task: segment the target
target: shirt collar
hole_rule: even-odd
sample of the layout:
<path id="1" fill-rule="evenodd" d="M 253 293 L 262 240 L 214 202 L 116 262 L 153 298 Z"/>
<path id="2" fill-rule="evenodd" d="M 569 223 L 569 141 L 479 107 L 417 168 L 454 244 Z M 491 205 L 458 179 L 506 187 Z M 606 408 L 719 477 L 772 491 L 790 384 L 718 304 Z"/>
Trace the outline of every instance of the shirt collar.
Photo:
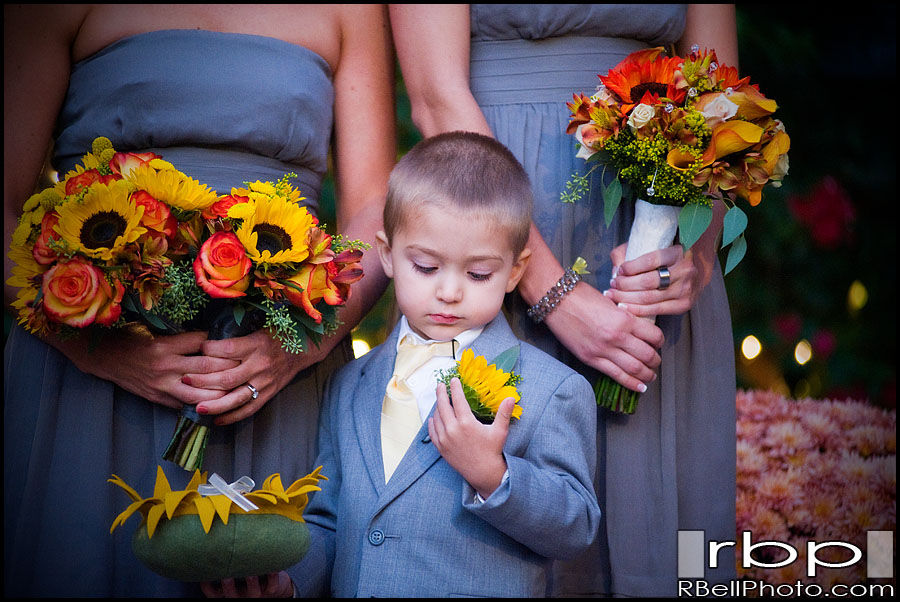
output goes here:
<path id="1" fill-rule="evenodd" d="M 475 341 L 485 328 L 482 325 L 481 327 L 470 329 L 456 335 L 454 339 L 457 343 L 456 347 L 457 355 L 454 359 L 459 360 L 461 356 L 461 352 L 473 345 Z M 427 344 L 435 341 L 433 340 L 426 340 L 414 332 L 411 328 L 405 315 L 402 315 L 400 321 L 400 327 L 397 339 L 397 349 L 405 336 L 411 336 L 418 344 Z"/>

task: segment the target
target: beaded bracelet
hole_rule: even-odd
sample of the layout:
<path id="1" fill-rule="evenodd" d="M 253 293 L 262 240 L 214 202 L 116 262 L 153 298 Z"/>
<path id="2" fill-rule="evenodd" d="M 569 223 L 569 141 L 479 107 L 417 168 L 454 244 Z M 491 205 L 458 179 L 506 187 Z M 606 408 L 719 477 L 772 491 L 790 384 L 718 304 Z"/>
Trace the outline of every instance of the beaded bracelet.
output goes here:
<path id="1" fill-rule="evenodd" d="M 535 304 L 526 311 L 527 315 L 536 323 L 541 323 L 549 313 L 553 311 L 564 297 L 573 290 L 576 284 L 582 279 L 580 274 L 576 272 L 574 268 L 567 268 L 564 274 L 552 288 Z"/>

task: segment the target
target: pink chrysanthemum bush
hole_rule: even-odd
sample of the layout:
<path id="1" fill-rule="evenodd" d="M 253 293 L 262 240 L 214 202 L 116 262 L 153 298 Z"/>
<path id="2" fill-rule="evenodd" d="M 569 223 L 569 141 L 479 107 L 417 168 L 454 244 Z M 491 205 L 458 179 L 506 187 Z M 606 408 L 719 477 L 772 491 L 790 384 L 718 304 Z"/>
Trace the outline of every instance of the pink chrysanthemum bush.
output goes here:
<path id="1" fill-rule="evenodd" d="M 868 531 L 894 531 L 896 524 L 896 413 L 861 402 L 805 399 L 793 400 L 772 392 L 742 391 L 737 394 L 737 508 L 738 576 L 775 585 L 794 582 L 816 583 L 824 588 L 837 584 L 852 585 L 866 582 L 866 561 L 842 568 L 819 568 L 815 577 L 807 576 L 806 555 L 808 542 L 842 541 L 856 546 L 865 553 Z M 750 530 L 753 542 L 776 541 L 791 544 L 800 553 L 797 561 L 780 568 L 742 567 L 741 534 Z M 851 555 L 849 550 L 835 546 L 819 550 L 816 557 L 820 560 L 837 564 L 847 563 Z M 787 555 L 773 546 L 754 551 L 754 558 L 761 562 L 780 563 Z"/>

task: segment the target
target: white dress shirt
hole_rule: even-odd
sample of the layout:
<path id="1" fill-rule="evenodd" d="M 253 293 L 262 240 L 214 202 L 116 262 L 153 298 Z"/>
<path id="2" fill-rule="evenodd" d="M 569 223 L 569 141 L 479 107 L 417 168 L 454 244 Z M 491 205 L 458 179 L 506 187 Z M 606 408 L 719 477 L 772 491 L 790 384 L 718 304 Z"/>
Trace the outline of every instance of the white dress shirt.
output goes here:
<path id="1" fill-rule="evenodd" d="M 480 327 L 462 332 L 453 339 L 457 342 L 455 348 L 457 357 L 434 357 L 412 374 L 406 381 L 407 385 L 415 396 L 421 418 L 424 423 L 436 402 L 437 371 L 442 370 L 446 371 L 453 367 L 461 357 L 464 350 L 470 347 L 481 333 L 484 327 Z M 419 344 L 426 344 L 434 341 L 424 339 L 415 333 L 410 327 L 406 317 L 402 316 L 400 322 L 400 328 L 397 345 L 407 336 L 412 336 Z"/>

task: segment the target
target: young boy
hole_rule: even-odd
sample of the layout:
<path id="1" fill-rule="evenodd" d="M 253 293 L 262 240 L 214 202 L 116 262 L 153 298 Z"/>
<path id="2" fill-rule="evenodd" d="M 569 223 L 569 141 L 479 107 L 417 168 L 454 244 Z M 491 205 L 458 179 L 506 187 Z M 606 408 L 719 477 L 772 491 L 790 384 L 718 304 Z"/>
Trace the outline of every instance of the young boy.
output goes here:
<path id="1" fill-rule="evenodd" d="M 305 516 L 312 535 L 312 548 L 301 563 L 289 571 L 297 588 L 305 594 L 337 596 L 438 597 L 457 595 L 533 597 L 547 595 L 550 560 L 577 556 L 594 541 L 601 515 L 591 482 L 594 475 L 596 406 L 588 381 L 556 360 L 515 338 L 500 310 L 505 294 L 514 289 L 526 266 L 530 251 L 525 249 L 531 221 L 531 193 L 527 176 L 511 153 L 496 141 L 476 134 L 457 132 L 426 139 L 409 152 L 392 172 L 384 217 L 385 231 L 378 234 L 378 251 L 386 274 L 392 278 L 402 319 L 385 343 L 338 371 L 328 387 L 320 422 L 318 463 L 329 480 L 312 497 Z M 451 381 L 450 397 L 434 371 L 452 367 L 467 347 L 490 362 L 501 352 L 520 344 L 518 364 L 521 416 L 511 420 L 514 399 L 504 399 L 492 424 L 481 424 L 468 407 L 458 380 Z M 411 344 L 442 341 L 445 355 L 406 364 Z M 396 427 L 412 420 L 405 434 L 396 434 Z"/>

